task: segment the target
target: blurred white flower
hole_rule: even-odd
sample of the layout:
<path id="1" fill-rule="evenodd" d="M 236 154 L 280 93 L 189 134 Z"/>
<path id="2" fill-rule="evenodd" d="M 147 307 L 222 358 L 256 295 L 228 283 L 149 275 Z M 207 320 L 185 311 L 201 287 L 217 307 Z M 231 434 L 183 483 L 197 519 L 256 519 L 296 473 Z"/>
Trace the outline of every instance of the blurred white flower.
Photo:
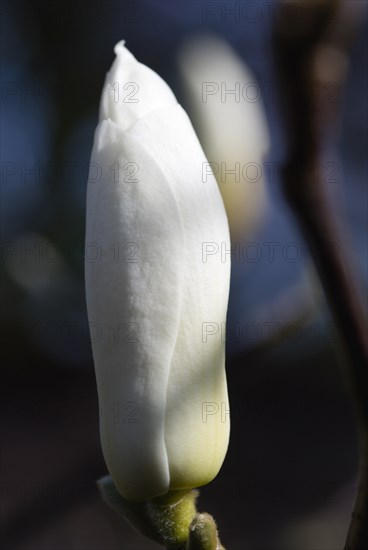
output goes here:
<path id="1" fill-rule="evenodd" d="M 250 70 L 225 41 L 214 36 L 201 37 L 192 39 L 183 45 L 179 53 L 179 66 L 185 92 L 187 96 L 191 114 L 205 153 L 213 168 L 225 205 L 231 231 L 233 237 L 241 237 L 256 229 L 262 220 L 266 209 L 267 201 L 264 179 L 264 168 L 262 163 L 269 147 L 269 136 L 262 98 L 262 90 L 255 77 Z"/>
<path id="2" fill-rule="evenodd" d="M 100 426 L 102 446 L 108 469 L 120 493 L 131 501 L 145 501 L 173 490 L 200 486 L 212 480 L 220 469 L 227 449 L 229 433 L 228 401 L 224 361 L 224 343 L 220 329 L 226 318 L 230 273 L 229 254 L 224 261 L 217 253 L 202 255 L 204 243 L 213 243 L 212 250 L 221 243 L 230 248 L 226 214 L 214 175 L 202 182 L 202 167 L 206 159 L 188 117 L 165 82 L 152 70 L 138 62 L 120 41 L 115 48 L 116 58 L 106 79 L 102 94 L 99 125 L 96 130 L 88 185 L 86 247 L 93 244 L 99 252 L 94 261 L 86 261 L 85 270 L 89 322 L 100 327 L 100 337 L 92 340 L 101 415 Z M 208 325 L 212 334 L 203 333 Z"/>

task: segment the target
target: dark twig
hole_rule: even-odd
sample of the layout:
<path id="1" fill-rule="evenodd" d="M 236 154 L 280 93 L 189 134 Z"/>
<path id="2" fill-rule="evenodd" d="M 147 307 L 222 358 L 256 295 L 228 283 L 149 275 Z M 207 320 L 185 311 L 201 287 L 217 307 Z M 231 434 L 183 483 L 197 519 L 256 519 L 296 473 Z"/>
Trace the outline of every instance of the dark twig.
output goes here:
<path id="1" fill-rule="evenodd" d="M 352 384 L 360 429 L 362 452 L 361 477 L 357 500 L 344 550 L 362 550 L 368 547 L 368 461 L 366 453 L 368 433 L 368 348 L 364 315 L 359 301 L 349 257 L 342 241 L 327 196 L 321 161 L 323 143 L 332 131 L 338 113 L 322 94 L 331 81 L 337 89 L 341 88 L 344 80 L 344 67 L 347 61 L 346 52 L 350 37 L 353 33 L 352 19 L 353 1 L 349 6 L 341 1 L 332 2 L 321 0 L 310 2 L 281 2 L 279 17 L 275 26 L 275 49 L 277 57 L 277 68 L 280 79 L 282 98 L 285 103 L 284 115 L 288 142 L 288 156 L 283 172 L 283 191 L 295 214 L 313 255 L 330 307 L 335 318 L 347 360 L 348 372 Z"/>

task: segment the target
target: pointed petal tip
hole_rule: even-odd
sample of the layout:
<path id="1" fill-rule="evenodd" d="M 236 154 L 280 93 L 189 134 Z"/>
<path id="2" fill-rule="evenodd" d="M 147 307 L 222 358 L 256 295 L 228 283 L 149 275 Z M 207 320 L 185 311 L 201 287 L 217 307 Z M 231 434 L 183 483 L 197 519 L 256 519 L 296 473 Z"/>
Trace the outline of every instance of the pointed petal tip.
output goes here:
<path id="1" fill-rule="evenodd" d="M 136 60 L 132 53 L 129 51 L 125 45 L 126 41 L 125 40 L 121 40 L 116 44 L 114 48 L 114 52 L 117 57 L 120 57 L 124 56 L 124 60 L 129 62 L 130 61 L 134 61 Z"/>

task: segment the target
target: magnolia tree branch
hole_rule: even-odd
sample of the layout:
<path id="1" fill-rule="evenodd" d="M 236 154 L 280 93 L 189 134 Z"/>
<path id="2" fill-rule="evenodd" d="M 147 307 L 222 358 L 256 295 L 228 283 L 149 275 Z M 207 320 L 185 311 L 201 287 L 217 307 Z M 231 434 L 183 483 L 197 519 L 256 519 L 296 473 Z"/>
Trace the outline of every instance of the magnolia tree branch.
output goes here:
<path id="1" fill-rule="evenodd" d="M 275 25 L 274 38 L 281 92 L 284 103 L 284 118 L 288 143 L 288 158 L 283 170 L 283 190 L 312 252 L 330 308 L 334 316 L 345 355 L 347 371 L 351 382 L 358 419 L 361 445 L 361 477 L 356 504 L 346 542 L 345 550 L 362 550 L 368 547 L 368 462 L 367 453 L 368 431 L 368 358 L 367 332 L 364 315 L 359 299 L 347 247 L 339 236 L 342 228 L 336 224 L 327 194 L 322 161 L 322 147 L 332 136 L 338 117 L 338 104 L 329 102 L 324 91 L 328 90 L 328 84 L 334 84 L 335 90 L 341 90 L 348 58 L 346 53 L 351 38 L 354 34 L 356 17 L 354 11 L 358 6 L 356 2 L 346 3 L 338 0 L 333 2 L 322 0 L 307 2 L 280 2 L 280 12 Z"/>

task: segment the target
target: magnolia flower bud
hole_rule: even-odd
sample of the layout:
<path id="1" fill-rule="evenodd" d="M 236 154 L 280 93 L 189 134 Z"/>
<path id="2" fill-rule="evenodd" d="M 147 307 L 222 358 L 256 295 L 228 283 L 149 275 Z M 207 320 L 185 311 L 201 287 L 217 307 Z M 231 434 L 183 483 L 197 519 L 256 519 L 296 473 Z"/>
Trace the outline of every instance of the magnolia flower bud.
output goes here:
<path id="1" fill-rule="evenodd" d="M 220 469 L 227 449 L 229 433 L 228 399 L 224 363 L 224 340 L 221 336 L 227 308 L 230 270 L 230 254 L 220 256 L 220 251 L 230 250 L 228 226 L 223 204 L 214 176 L 202 180 L 202 166 L 206 159 L 188 117 L 165 82 L 149 68 L 139 63 L 120 41 L 115 48 L 116 58 L 106 79 L 102 94 L 99 124 L 96 128 L 87 195 L 86 247 L 94 246 L 98 253 L 92 260 L 88 256 L 85 267 L 87 303 L 100 407 L 100 428 L 102 447 L 108 469 L 117 488 L 124 497 L 133 501 L 149 500 L 167 492 L 200 486 L 212 480 Z"/>

